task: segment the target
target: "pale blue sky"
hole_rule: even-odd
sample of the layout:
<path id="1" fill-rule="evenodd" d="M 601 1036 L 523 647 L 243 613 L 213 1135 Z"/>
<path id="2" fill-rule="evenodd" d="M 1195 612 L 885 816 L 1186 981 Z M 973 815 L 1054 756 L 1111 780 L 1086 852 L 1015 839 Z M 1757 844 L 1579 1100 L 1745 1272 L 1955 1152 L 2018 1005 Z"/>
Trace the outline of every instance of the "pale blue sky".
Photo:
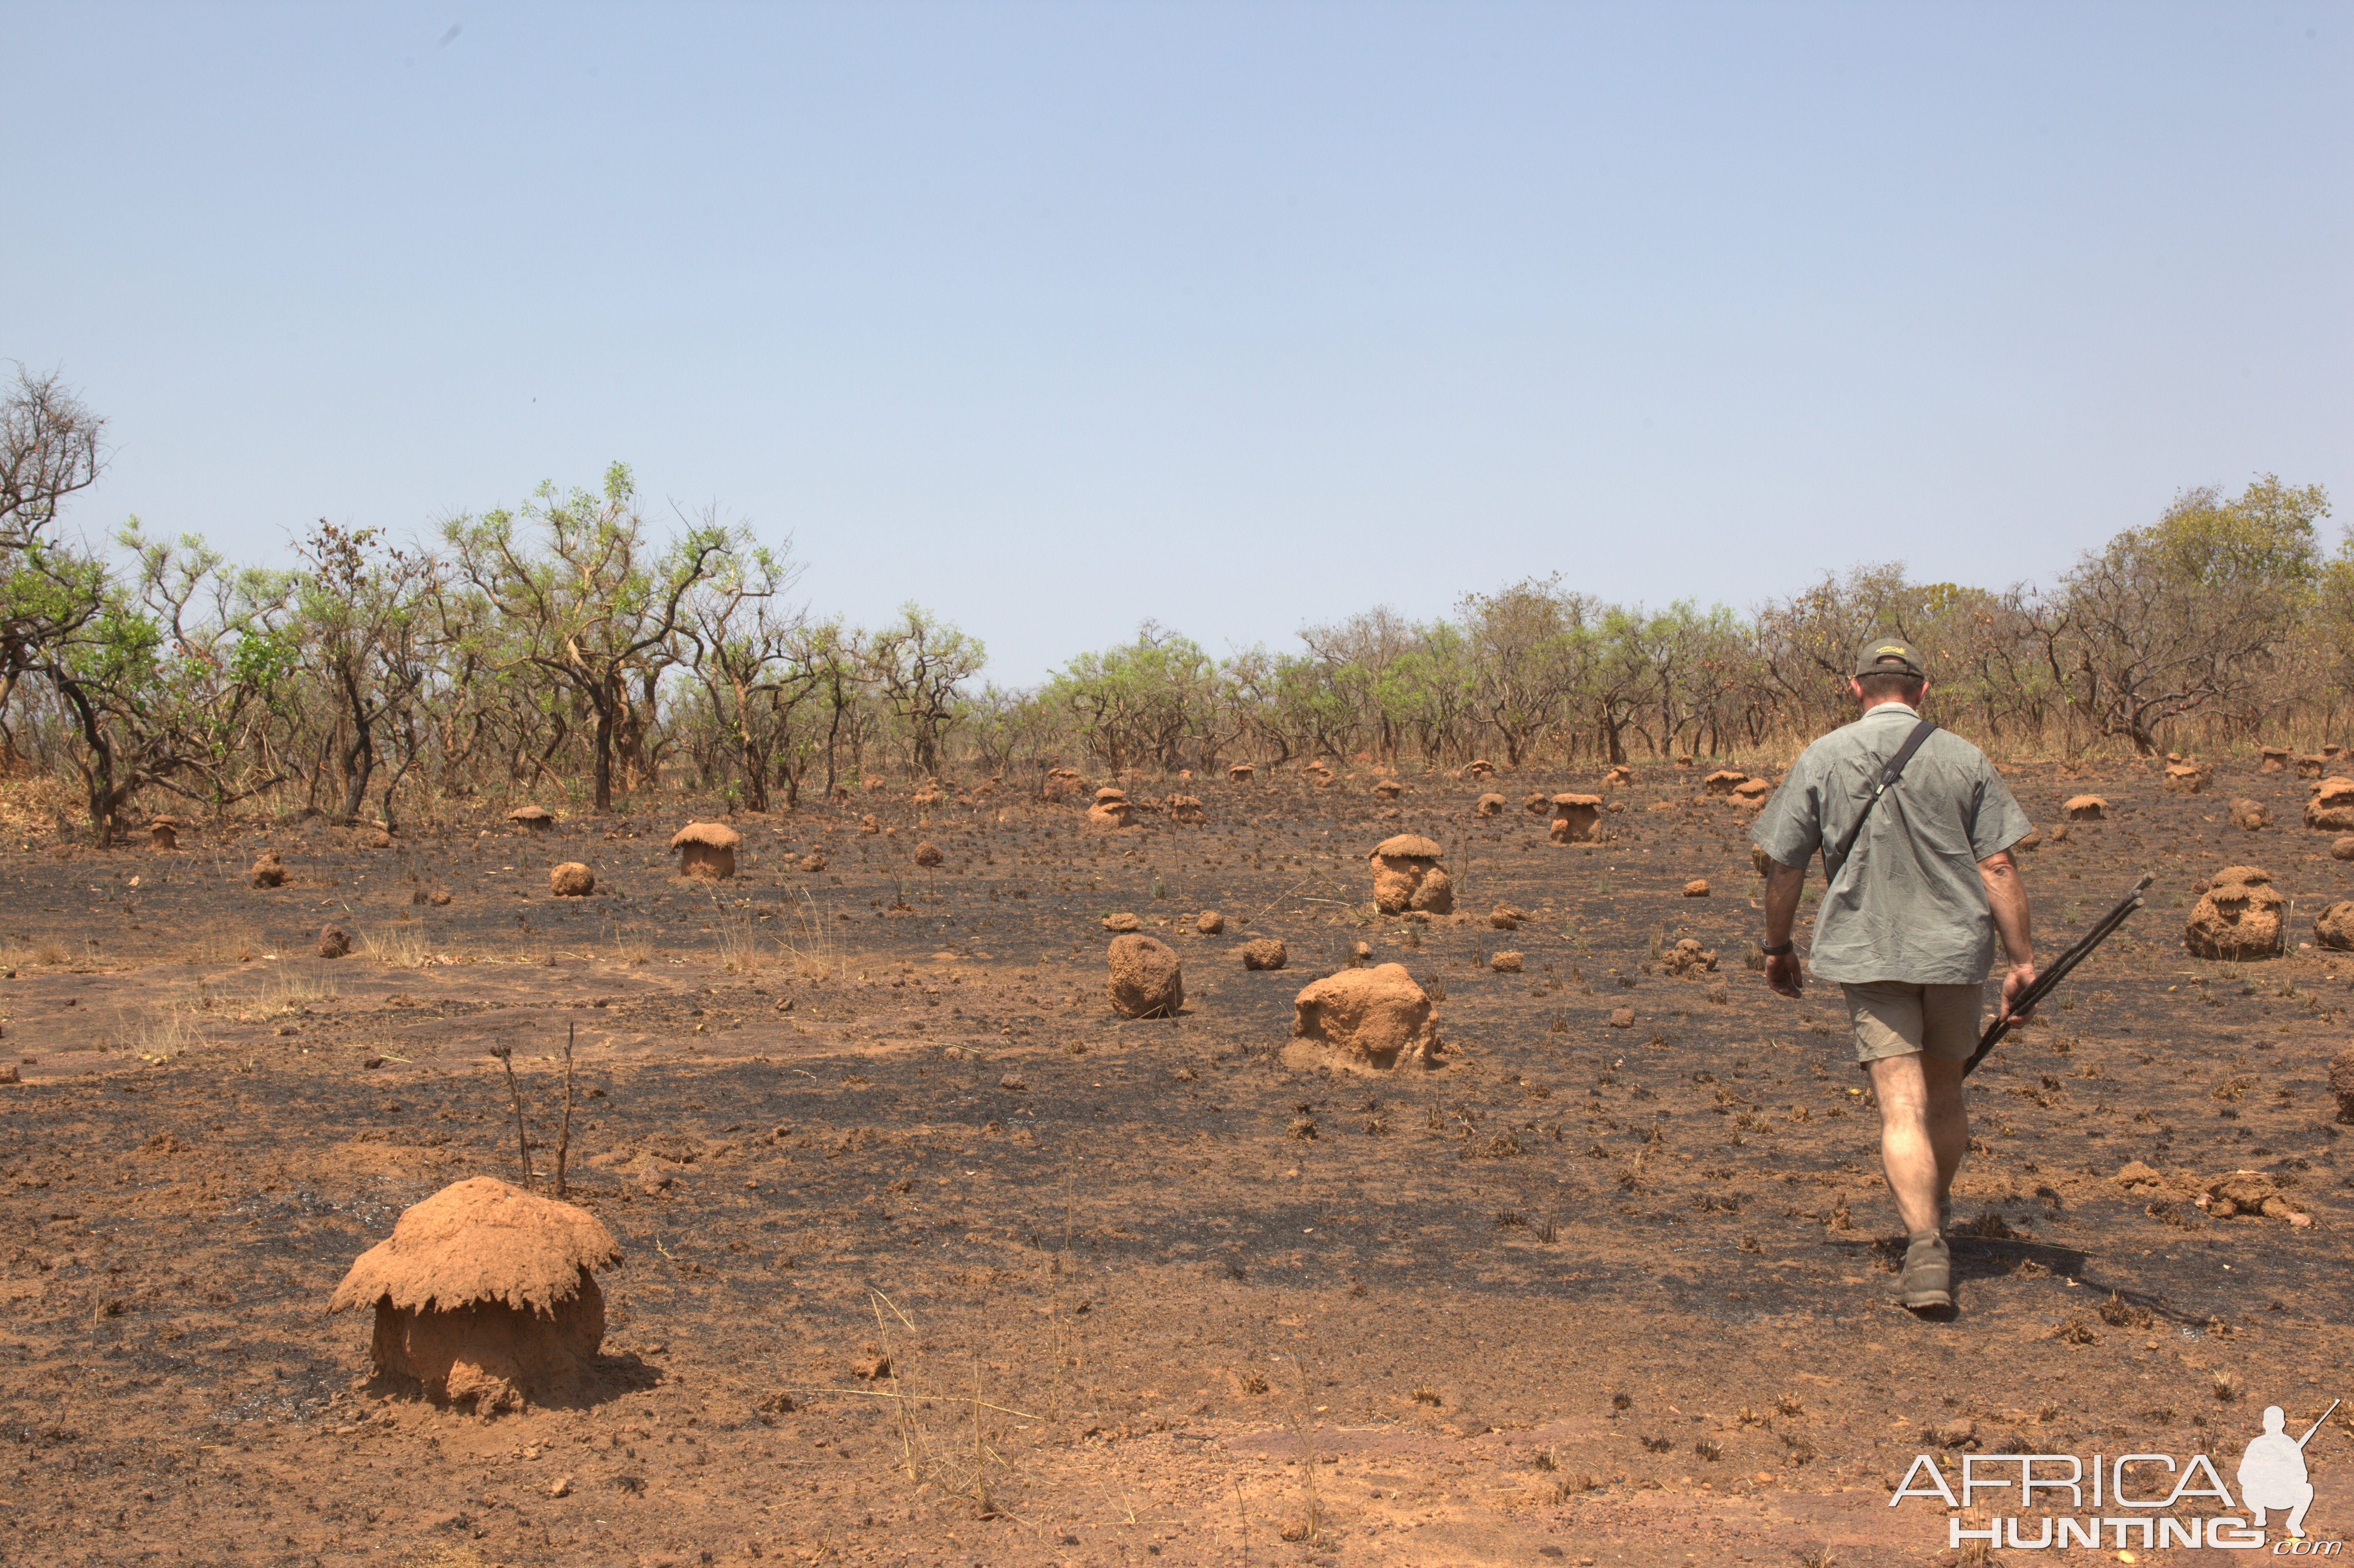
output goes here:
<path id="1" fill-rule="evenodd" d="M 2341 5 L 117 5 L 0 4 L 12 231 L 0 256 L 0 357 L 61 372 L 113 420 L 114 467 L 73 514 L 94 532 L 130 514 L 270 560 L 313 517 L 411 531 L 628 460 L 653 501 L 722 507 L 797 544 L 815 605 L 872 622 L 912 597 L 988 641 L 993 677 L 1019 683 L 1153 617 L 1220 652 L 1384 601 L 1417 617 L 1532 573 L 1617 599 L 1752 603 L 1867 558 L 1987 587 L 2044 576 L 2191 483 L 2239 486 L 2258 471 L 2327 485 L 2354 519 L 2354 10 Z"/>

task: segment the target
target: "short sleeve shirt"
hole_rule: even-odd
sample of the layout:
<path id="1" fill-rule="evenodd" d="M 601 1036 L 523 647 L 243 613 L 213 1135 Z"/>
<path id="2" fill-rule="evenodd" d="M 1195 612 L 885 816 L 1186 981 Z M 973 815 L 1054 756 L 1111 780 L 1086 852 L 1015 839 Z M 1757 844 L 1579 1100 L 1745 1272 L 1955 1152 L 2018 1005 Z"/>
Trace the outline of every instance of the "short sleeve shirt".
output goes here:
<path id="1" fill-rule="evenodd" d="M 1819 907 L 1808 961 L 1812 974 L 1843 983 L 1979 984 L 1990 971 L 1995 951 L 1995 929 L 1978 864 L 2024 838 L 2032 826 L 2000 778 L 1978 747 L 1940 728 L 1913 756 L 1899 780 L 1873 810 L 1845 863 L 1827 867 L 1830 881 Z M 1753 840 L 1783 866 L 1803 866 L 1820 849 L 1827 856 L 1859 818 L 1882 768 L 1918 724 L 1918 714 L 1903 704 L 1885 704 L 1808 747 L 1761 815 Z"/>

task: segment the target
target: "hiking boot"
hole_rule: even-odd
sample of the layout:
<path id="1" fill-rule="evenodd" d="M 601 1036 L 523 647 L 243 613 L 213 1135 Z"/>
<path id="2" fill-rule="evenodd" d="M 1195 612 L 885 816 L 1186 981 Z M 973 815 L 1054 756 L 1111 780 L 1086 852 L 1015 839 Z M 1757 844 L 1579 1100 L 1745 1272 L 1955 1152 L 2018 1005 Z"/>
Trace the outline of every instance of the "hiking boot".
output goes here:
<path id="1" fill-rule="evenodd" d="M 1910 1236 L 1900 1277 L 1901 1302 L 1905 1308 L 1914 1309 L 1948 1308 L 1952 1307 L 1950 1254 L 1945 1238 L 1937 1232 L 1920 1232 Z"/>

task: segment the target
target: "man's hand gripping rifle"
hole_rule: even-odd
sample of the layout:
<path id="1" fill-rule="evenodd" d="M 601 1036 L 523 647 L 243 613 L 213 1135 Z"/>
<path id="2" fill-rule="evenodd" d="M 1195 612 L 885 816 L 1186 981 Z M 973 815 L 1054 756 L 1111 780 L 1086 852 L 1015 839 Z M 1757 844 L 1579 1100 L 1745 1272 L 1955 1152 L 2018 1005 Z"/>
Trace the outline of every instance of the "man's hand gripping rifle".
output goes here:
<path id="1" fill-rule="evenodd" d="M 1975 1070 L 1986 1055 L 2007 1036 L 2015 1018 L 2031 1010 L 2146 902 L 2143 895 L 2156 878 L 2145 871 L 2131 891 L 2102 917 L 2079 940 L 2049 967 L 2016 1000 L 2016 1003 L 1988 1028 L 1964 1069 L 1965 1075 Z"/>

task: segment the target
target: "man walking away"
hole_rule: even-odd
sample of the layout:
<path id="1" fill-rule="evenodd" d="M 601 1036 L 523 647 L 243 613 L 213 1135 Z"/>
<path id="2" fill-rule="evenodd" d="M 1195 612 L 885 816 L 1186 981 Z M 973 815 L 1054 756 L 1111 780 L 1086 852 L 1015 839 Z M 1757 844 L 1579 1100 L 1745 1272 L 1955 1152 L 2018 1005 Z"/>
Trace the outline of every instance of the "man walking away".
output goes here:
<path id="1" fill-rule="evenodd" d="M 1929 686 L 1922 654 L 1901 639 L 1878 638 L 1860 650 L 1850 690 L 1863 708 L 1861 718 L 1812 743 L 1799 758 L 1758 823 L 1755 842 L 1773 860 L 1766 885 L 1766 983 L 1780 995 L 1799 998 L 1805 980 L 1791 936 L 1809 857 L 1821 850 L 1827 879 L 1809 949 L 1813 976 L 1842 985 L 1860 1065 L 1869 1075 L 1881 1109 L 1883 1168 L 1909 1239 L 1900 1282 L 1903 1304 L 1917 1310 L 1951 1308 L 1950 1257 L 1945 1235 L 1953 1180 L 1969 1145 L 1962 1075 L 1980 1033 L 1981 997 L 1999 931 L 2009 967 L 2002 991 L 2002 1012 L 2035 979 L 2027 895 L 2009 850 L 2031 827 L 1985 755 L 1957 735 L 1921 724 L 1918 709 Z M 1884 771 L 1919 731 L 1922 736 L 1893 783 L 1883 786 Z"/>

